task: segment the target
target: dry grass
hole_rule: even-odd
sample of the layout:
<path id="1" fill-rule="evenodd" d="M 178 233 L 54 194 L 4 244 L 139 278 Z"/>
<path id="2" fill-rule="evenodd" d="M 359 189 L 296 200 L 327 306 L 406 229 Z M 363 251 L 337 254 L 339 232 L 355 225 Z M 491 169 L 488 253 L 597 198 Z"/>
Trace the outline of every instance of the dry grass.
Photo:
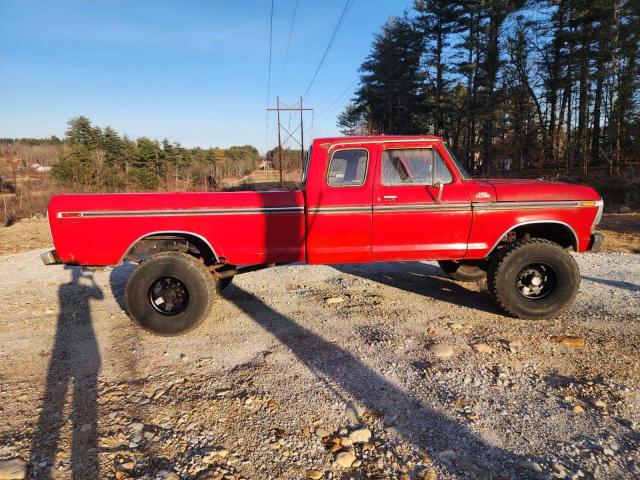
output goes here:
<path id="1" fill-rule="evenodd" d="M 625 214 L 605 214 L 597 230 L 605 236 L 604 251 L 615 252 L 640 253 L 640 213 L 629 213 Z"/>
<path id="2" fill-rule="evenodd" d="M 16 253 L 42 248 L 52 247 L 52 241 L 48 223 L 45 217 L 35 217 L 22 220 L 9 227 L 0 227 L 0 255 Z"/>
<path id="3" fill-rule="evenodd" d="M 0 193 L 0 224 L 4 226 L 10 225 L 23 218 L 29 218 L 46 212 L 47 205 L 53 193 L 48 175 L 44 174 L 35 174 L 31 175 L 19 175 L 17 178 L 18 194 L 12 193 Z"/>
<path id="4" fill-rule="evenodd" d="M 262 170 L 257 170 L 248 175 L 238 178 L 237 177 L 225 179 L 222 185 L 222 191 L 252 190 L 259 191 L 278 189 L 281 188 L 279 173 L 277 170 L 264 171 Z M 300 171 L 283 171 L 283 181 L 285 190 L 295 189 L 299 188 L 302 175 Z"/>

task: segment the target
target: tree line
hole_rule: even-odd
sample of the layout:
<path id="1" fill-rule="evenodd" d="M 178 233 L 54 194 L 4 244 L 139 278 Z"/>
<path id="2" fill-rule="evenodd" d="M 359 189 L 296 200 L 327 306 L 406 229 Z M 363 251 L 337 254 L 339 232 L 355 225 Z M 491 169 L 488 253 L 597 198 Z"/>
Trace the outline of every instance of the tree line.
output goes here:
<path id="1" fill-rule="evenodd" d="M 519 173 L 532 168 L 546 168 L 587 177 L 593 168 L 603 169 L 611 174 L 624 172 L 632 165 L 638 166 L 640 146 L 640 71 L 638 65 L 640 49 L 640 2 L 633 0 L 466 0 L 459 1 L 416 0 L 411 10 L 389 19 L 374 39 L 371 51 L 360 67 L 360 83 L 352 101 L 338 117 L 338 126 L 343 133 L 430 134 L 443 135 L 464 162 L 477 171 L 511 168 Z"/>
<path id="2" fill-rule="evenodd" d="M 282 163 L 283 171 L 288 172 L 301 172 L 301 170 L 303 159 L 306 154 L 306 149 L 302 153 L 300 149 L 282 148 L 281 153 L 278 153 L 279 147 L 276 147 L 266 152 L 265 159 L 275 169 L 279 169 L 280 160 Z"/>
<path id="3" fill-rule="evenodd" d="M 299 150 L 283 149 L 279 156 L 277 148 L 270 150 L 263 160 L 255 146 L 248 145 L 225 148 L 188 148 L 168 140 L 159 141 L 143 137 L 134 140 L 119 134 L 111 127 L 102 128 L 93 124 L 88 118 L 82 116 L 70 119 L 64 138 L 0 138 L 0 224 L 9 225 L 21 218 L 45 213 L 49 198 L 56 192 L 125 192 L 148 191 L 207 191 L 249 189 L 296 188 L 301 170 L 301 154 Z M 282 186 L 278 180 L 279 158 L 282 158 L 283 169 L 286 174 Z"/>
<path id="4" fill-rule="evenodd" d="M 221 179 L 246 175 L 255 170 L 260 162 L 259 151 L 254 147 L 249 145 L 226 148 L 186 148 L 178 143 L 167 140 L 159 141 L 143 137 L 133 140 L 119 134 L 111 127 L 101 128 L 93 125 L 88 118 L 81 116 L 69 121 L 64 140 L 64 150 L 52 167 L 52 175 L 64 190 L 114 191 L 195 190 L 211 191 L 219 188 Z"/>

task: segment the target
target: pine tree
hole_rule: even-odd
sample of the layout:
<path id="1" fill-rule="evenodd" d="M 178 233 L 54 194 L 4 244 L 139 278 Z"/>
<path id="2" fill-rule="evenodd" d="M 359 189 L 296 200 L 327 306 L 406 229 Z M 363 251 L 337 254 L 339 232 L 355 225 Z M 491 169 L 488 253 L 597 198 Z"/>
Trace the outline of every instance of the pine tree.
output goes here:
<path id="1" fill-rule="evenodd" d="M 102 133 L 100 128 L 93 126 L 88 118 L 83 116 L 79 116 L 71 119 L 68 122 L 68 128 L 66 132 L 66 140 L 69 144 L 82 145 L 88 148 L 97 148 L 100 146 L 102 138 Z"/>
<path id="2" fill-rule="evenodd" d="M 464 39 L 453 46 L 460 54 L 460 59 L 455 65 L 455 72 L 462 76 L 465 84 L 464 93 L 465 98 L 464 107 L 464 112 L 459 114 L 465 121 L 465 135 L 463 147 L 467 168 L 472 170 L 472 152 L 476 147 L 477 140 L 476 136 L 477 116 L 477 97 L 480 45 L 481 18 L 481 4 L 479 0 L 462 0 L 460 4 L 460 15 L 458 19 L 459 25 L 457 30 Z"/>
<path id="3" fill-rule="evenodd" d="M 425 65 L 428 70 L 435 70 L 435 80 L 428 90 L 434 95 L 433 131 L 436 135 L 440 135 L 444 129 L 442 99 L 447 86 L 445 77 L 449 68 L 443 57 L 445 50 L 449 45 L 448 39 L 450 35 L 461 30 L 460 22 L 462 14 L 462 8 L 458 3 L 444 0 L 415 0 L 414 7 L 417 13 L 416 25 L 425 49 Z"/>
<path id="4" fill-rule="evenodd" d="M 420 99 L 422 84 L 420 59 L 423 51 L 422 40 L 416 28 L 405 15 L 389 19 L 383 28 L 382 33 L 375 36 L 372 51 L 360 68 L 361 76 L 361 84 L 356 93 L 355 103 L 366 115 L 366 120 L 377 131 L 388 134 L 405 133 L 418 133 L 420 129 Z"/>
<path id="5" fill-rule="evenodd" d="M 339 128 L 341 133 L 349 136 L 354 135 L 368 133 L 366 127 L 363 111 L 354 104 L 350 102 L 345 108 L 345 110 L 339 114 L 337 121 L 337 125 Z"/>

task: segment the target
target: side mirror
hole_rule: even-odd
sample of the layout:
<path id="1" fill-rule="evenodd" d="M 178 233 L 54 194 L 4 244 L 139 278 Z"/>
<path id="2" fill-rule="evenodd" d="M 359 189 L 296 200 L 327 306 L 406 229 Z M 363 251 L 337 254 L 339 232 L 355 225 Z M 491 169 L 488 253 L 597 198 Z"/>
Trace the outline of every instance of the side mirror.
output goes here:
<path id="1" fill-rule="evenodd" d="M 438 188 L 438 192 L 436 200 L 436 203 L 441 203 L 442 196 L 443 192 L 443 185 L 441 182 L 437 182 L 434 186 L 434 187 Z"/>

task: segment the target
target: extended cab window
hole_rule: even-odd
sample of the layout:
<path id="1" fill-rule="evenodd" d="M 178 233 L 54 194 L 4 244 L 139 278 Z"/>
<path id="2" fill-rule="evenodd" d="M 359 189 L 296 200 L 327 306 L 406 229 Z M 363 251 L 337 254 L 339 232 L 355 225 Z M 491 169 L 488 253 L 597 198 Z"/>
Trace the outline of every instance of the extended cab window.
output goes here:
<path id="1" fill-rule="evenodd" d="M 306 153 L 303 168 L 302 179 L 301 181 L 302 185 L 305 185 L 307 179 L 309 167 L 310 162 L 312 153 L 312 145 L 310 145 L 310 146 Z"/>
<path id="2" fill-rule="evenodd" d="M 416 148 L 414 149 L 391 149 L 383 151 L 382 162 L 382 183 L 387 186 L 410 185 L 434 185 L 438 183 L 446 184 L 452 182 L 452 176 L 438 152 L 434 149 L 428 148 Z"/>
<path id="3" fill-rule="evenodd" d="M 364 149 L 351 149 L 347 150 L 339 150 L 333 153 L 329 167 L 327 181 L 330 186 L 359 186 L 364 184 L 366 176 L 368 161 L 368 151 Z"/>

